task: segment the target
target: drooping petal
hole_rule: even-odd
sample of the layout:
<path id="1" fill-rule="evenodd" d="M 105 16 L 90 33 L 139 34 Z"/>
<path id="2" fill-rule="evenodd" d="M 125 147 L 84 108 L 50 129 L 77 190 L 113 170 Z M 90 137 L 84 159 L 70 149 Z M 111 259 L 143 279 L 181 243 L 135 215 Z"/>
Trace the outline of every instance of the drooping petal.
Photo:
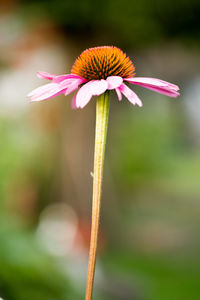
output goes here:
<path id="1" fill-rule="evenodd" d="M 42 92 L 46 92 L 50 87 L 51 89 L 52 83 L 48 83 L 48 84 L 43 85 L 31 91 L 27 96 L 29 97 L 36 96 L 38 93 L 38 95 L 44 93 Z"/>
<path id="2" fill-rule="evenodd" d="M 108 90 L 111 90 L 117 88 L 122 84 L 123 80 L 120 76 L 109 76 L 109 78 L 108 76 L 106 80 L 108 83 Z"/>
<path id="3" fill-rule="evenodd" d="M 64 90 L 65 88 L 65 96 L 69 95 L 72 92 L 77 89 L 79 85 L 83 83 L 83 82 L 82 78 L 79 78 L 79 76 L 77 77 L 68 77 L 68 78 L 64 80 L 59 83 L 58 84 L 60 88 L 60 89 Z"/>
<path id="4" fill-rule="evenodd" d="M 28 97 L 31 97 L 30 101 L 39 101 L 48 99 L 58 95 L 59 94 L 65 91 L 65 88 L 59 86 L 58 84 L 54 83 L 51 83 L 44 85 L 38 88 L 37 88 L 30 93 L 29 92 Z"/>
<path id="5" fill-rule="evenodd" d="M 38 72 L 37 73 L 37 77 L 46 79 L 50 80 L 54 80 L 52 79 L 56 77 L 56 75 L 51 74 L 47 72 L 44 72 L 40 71 Z"/>
<path id="6" fill-rule="evenodd" d="M 146 88 L 156 87 L 163 88 L 170 90 L 177 91 L 179 90 L 179 88 L 178 86 L 168 82 L 155 78 L 138 77 L 135 77 L 131 78 L 127 78 L 123 80 L 125 80 L 133 84 L 134 84 L 145 87 Z"/>
<path id="7" fill-rule="evenodd" d="M 79 76 L 73 75 L 74 74 L 70 75 L 66 75 L 56 76 L 61 80 L 54 80 L 55 78 L 54 76 L 53 82 L 42 86 L 34 90 L 30 93 L 29 92 L 28 97 L 31 97 L 31 101 L 39 101 L 51 98 L 52 97 L 56 96 L 64 92 L 66 96 L 78 88 L 78 86 L 84 82 L 85 80 Z M 47 76 L 50 80 L 50 73 L 41 72 L 40 71 L 39 76 L 43 78 L 47 78 Z M 54 82 L 57 81 L 59 82 Z"/>
<path id="8" fill-rule="evenodd" d="M 87 80 L 80 76 L 73 74 L 62 74 L 64 75 L 55 76 L 53 80 L 53 82 L 58 83 L 62 82 L 63 81 L 68 79 L 71 80 L 76 79 L 80 81 L 80 83 L 85 83 Z"/>
<path id="9" fill-rule="evenodd" d="M 136 94 L 137 93 L 135 93 L 129 88 L 124 84 L 122 83 L 119 88 L 120 92 L 122 92 L 130 102 L 134 105 L 136 105 L 137 104 L 140 108 L 143 105 L 142 102 Z"/>
<path id="10" fill-rule="evenodd" d="M 92 96 L 99 95 L 103 93 L 107 90 L 108 86 L 108 84 L 106 80 L 92 80 L 85 84 L 81 87 L 77 94 L 76 101 L 77 108 L 78 107 L 83 108 L 90 100 Z"/>
<path id="11" fill-rule="evenodd" d="M 152 90 L 158 93 L 166 95 L 170 97 L 175 98 L 179 96 L 180 94 L 180 93 L 174 90 L 168 88 L 156 87 L 150 87 L 149 85 L 148 89 L 151 90 Z"/>
<path id="12" fill-rule="evenodd" d="M 122 100 L 122 95 L 119 89 L 120 88 L 116 88 L 115 90 L 117 94 L 119 102 L 120 101 Z"/>
<path id="13" fill-rule="evenodd" d="M 72 101 L 72 108 L 74 109 L 78 108 L 76 103 L 77 99 L 77 94 L 78 92 L 73 96 Z"/>
<path id="14" fill-rule="evenodd" d="M 92 82 L 91 81 L 87 83 L 81 87 L 76 96 L 76 107 L 79 108 L 79 107 L 82 108 L 89 102 L 92 96 L 92 92 L 90 88 Z"/>
<path id="15" fill-rule="evenodd" d="M 77 79 L 82 83 L 86 82 L 87 80 L 80 76 L 73 74 L 69 74 L 57 75 L 59 76 L 52 74 L 51 74 L 47 72 L 40 71 L 38 72 L 37 73 L 37 77 L 44 79 L 51 80 L 53 80 L 54 83 L 59 83 L 67 79 Z"/>
<path id="16" fill-rule="evenodd" d="M 65 92 L 65 96 L 69 95 L 71 93 L 77 89 L 78 89 L 79 83 L 77 82 L 73 82 L 75 83 L 71 83 L 67 88 Z"/>
<path id="17" fill-rule="evenodd" d="M 60 82 L 61 83 L 55 83 L 58 84 L 60 87 L 65 88 L 66 88 L 70 86 L 71 85 L 75 84 L 79 84 L 79 81 L 77 79 L 73 79 L 70 78 L 66 79 Z"/>

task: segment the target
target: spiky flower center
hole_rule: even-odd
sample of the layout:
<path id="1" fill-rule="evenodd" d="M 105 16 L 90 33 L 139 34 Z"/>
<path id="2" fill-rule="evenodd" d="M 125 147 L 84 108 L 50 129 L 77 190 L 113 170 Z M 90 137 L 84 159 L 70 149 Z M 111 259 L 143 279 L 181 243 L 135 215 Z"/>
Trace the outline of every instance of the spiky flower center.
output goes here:
<path id="1" fill-rule="evenodd" d="M 78 75 L 88 80 L 94 80 L 105 79 L 109 76 L 119 76 L 123 78 L 133 77 L 135 74 L 135 68 L 129 57 L 127 57 L 125 53 L 122 52 L 119 48 L 111 46 L 104 46 L 100 47 L 90 48 L 82 52 L 80 56 L 76 60 L 72 68 L 71 73 Z"/>

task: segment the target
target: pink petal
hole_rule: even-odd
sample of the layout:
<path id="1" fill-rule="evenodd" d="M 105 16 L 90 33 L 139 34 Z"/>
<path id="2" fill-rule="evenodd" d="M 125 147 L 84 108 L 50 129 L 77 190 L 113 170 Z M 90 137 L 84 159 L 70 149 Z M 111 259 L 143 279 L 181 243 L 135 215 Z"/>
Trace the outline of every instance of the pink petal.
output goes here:
<path id="1" fill-rule="evenodd" d="M 55 76 L 53 82 L 58 83 L 59 83 L 67 79 L 72 79 L 70 80 L 77 79 L 81 82 L 79 83 L 83 83 L 87 81 L 87 80 L 80 76 L 73 74 L 65 74 L 63 75 Z"/>
<path id="2" fill-rule="evenodd" d="M 122 100 L 122 95 L 119 89 L 117 87 L 115 90 L 117 94 L 119 102 L 120 101 Z"/>
<path id="3" fill-rule="evenodd" d="M 126 97 L 133 105 L 137 104 L 140 108 L 143 105 L 141 101 L 137 95 L 129 88 L 126 85 L 122 83 L 120 87 L 119 88 L 120 92 L 122 92 Z"/>
<path id="4" fill-rule="evenodd" d="M 31 97 L 32 97 L 32 96 L 43 92 L 44 91 L 45 92 L 48 88 L 52 86 L 52 83 L 48 83 L 50 84 L 46 84 L 37 88 L 32 91 L 26 96 Z"/>
<path id="5" fill-rule="evenodd" d="M 37 72 L 37 76 L 40 78 L 48 79 L 49 80 L 53 80 L 54 76 L 55 77 L 57 76 L 46 72 L 39 72 L 41 71 Z"/>
<path id="6" fill-rule="evenodd" d="M 67 87 L 66 91 L 65 92 L 65 96 L 69 95 L 71 93 L 77 89 L 79 85 L 79 83 L 77 82 L 75 82 L 73 83 Z"/>
<path id="7" fill-rule="evenodd" d="M 134 78 L 129 78 L 123 79 L 133 84 L 139 85 L 144 87 L 147 88 L 154 87 L 158 87 L 165 88 L 169 90 L 178 91 L 179 89 L 179 87 L 178 86 L 168 82 L 158 79 L 154 78 L 138 77 L 132 77 Z"/>
<path id="8" fill-rule="evenodd" d="M 120 76 L 109 76 L 109 78 L 108 76 L 106 80 L 108 83 L 108 88 L 106 89 L 111 90 L 117 88 L 122 84 L 123 80 Z"/>
<path id="9" fill-rule="evenodd" d="M 77 93 L 79 92 L 77 92 L 72 99 L 72 108 L 74 109 L 78 108 L 76 103 L 77 101 Z"/>
<path id="10" fill-rule="evenodd" d="M 148 87 L 148 89 L 152 90 L 159 93 L 166 95 L 170 97 L 176 98 L 177 97 L 181 94 L 180 93 L 174 90 L 166 89 L 168 88 L 154 87 Z"/>
<path id="11" fill-rule="evenodd" d="M 69 94 L 78 88 L 79 85 L 83 83 L 83 82 L 82 78 L 69 78 L 59 83 L 61 84 L 59 84 L 64 90 L 64 88 L 66 89 L 65 94 L 65 96 Z"/>
<path id="12" fill-rule="evenodd" d="M 75 84 L 79 85 L 85 82 L 85 79 L 81 78 L 70 78 L 63 80 L 61 83 L 60 81 L 60 86 L 66 87 L 71 85 L 72 83 L 72 85 Z"/>
<path id="13" fill-rule="evenodd" d="M 59 76 L 52 74 L 51 74 L 47 72 L 44 72 L 40 71 L 36 73 L 39 78 L 49 79 L 47 80 L 53 80 L 53 82 L 58 83 L 59 83 L 67 79 L 79 79 L 81 83 L 83 83 L 87 81 L 87 80 L 80 76 L 73 74 L 69 74 L 57 75 Z"/>
<path id="14" fill-rule="evenodd" d="M 44 85 L 34 90 L 30 93 L 29 92 L 28 97 L 31 97 L 30 101 L 39 101 L 48 99 L 53 97 L 65 91 L 65 89 L 64 89 L 57 84 L 55 83 L 51 83 Z"/>
<path id="15" fill-rule="evenodd" d="M 77 107 L 82 108 L 88 103 L 93 95 L 99 95 L 103 93 L 107 90 L 108 86 L 108 84 L 106 80 L 92 80 L 85 84 L 81 87 L 77 94 L 76 103 Z"/>
<path id="16" fill-rule="evenodd" d="M 38 101 L 48 99 L 55 96 L 60 94 L 61 93 L 65 93 L 66 96 L 78 88 L 78 86 L 84 82 L 86 80 L 79 76 L 71 74 L 70 74 L 68 75 L 55 76 L 52 83 L 44 85 L 34 90 L 30 93 L 29 92 L 28 97 L 31 97 L 31 101 Z M 42 77 L 42 76 L 50 79 L 50 74 L 42 72 L 39 72 L 39 76 Z M 59 81 L 57 82 L 54 81 Z"/>

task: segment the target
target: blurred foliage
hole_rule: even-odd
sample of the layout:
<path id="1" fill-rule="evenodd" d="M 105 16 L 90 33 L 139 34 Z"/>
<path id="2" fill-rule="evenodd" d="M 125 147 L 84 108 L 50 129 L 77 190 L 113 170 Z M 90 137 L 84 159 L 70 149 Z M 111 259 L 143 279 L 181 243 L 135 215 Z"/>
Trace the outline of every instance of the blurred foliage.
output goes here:
<path id="1" fill-rule="evenodd" d="M 141 253 L 133 252 L 124 252 L 122 249 L 119 253 L 114 248 L 103 257 L 103 263 L 107 276 L 107 280 L 111 283 L 113 278 L 119 277 L 124 281 L 130 283 L 120 287 L 123 289 L 128 289 L 132 288 L 132 297 L 123 298 L 116 295 L 116 298 L 112 298 L 111 294 L 109 299 L 118 300 L 126 299 L 163 300 L 178 300 L 197 299 L 199 291 L 200 280 L 199 276 L 200 266 L 198 258 L 195 256 L 185 261 L 185 257 L 182 256 L 174 258 L 174 256 L 169 254 L 166 256 L 156 255 L 151 255 L 140 252 Z"/>
<path id="2" fill-rule="evenodd" d="M 154 45 L 160 41 L 165 41 L 168 39 L 179 39 L 186 42 L 195 40 L 195 42 L 200 42 L 200 26 L 199 22 L 200 4 L 198 0 L 193 0 L 189 1 L 183 0 L 178 0 L 174 2 L 173 0 L 150 0 L 152 1 L 144 0 L 139 1 L 135 0 L 103 0 L 99 1 L 87 0 L 81 0 L 73 1 L 67 0 L 56 3 L 52 0 L 34 1 L 24 2 L 26 9 L 26 13 L 36 15 L 40 18 L 44 15 L 51 17 L 58 25 L 69 33 L 71 31 L 71 38 L 77 38 L 81 41 L 98 38 L 103 43 L 112 43 L 125 46 L 126 47 L 134 45 L 134 48 L 138 48 L 151 45 Z"/>
<path id="3" fill-rule="evenodd" d="M 154 99 L 150 97 L 147 100 L 142 111 L 137 108 L 127 110 L 125 107 L 119 110 L 116 117 L 113 126 L 114 130 L 111 135 L 109 143 L 111 148 L 110 163 L 112 163 L 113 173 L 119 187 L 123 185 L 123 193 L 134 187 L 138 190 L 140 183 L 142 187 L 146 184 L 159 184 L 164 180 L 164 185 L 176 183 L 178 186 L 178 178 L 174 178 L 180 176 L 179 192 L 188 190 L 190 193 L 199 191 L 199 173 L 198 166 L 200 162 L 200 158 L 198 149 L 196 150 L 188 144 L 190 132 L 187 137 L 186 122 L 184 112 L 178 104 L 174 102 L 173 103 L 167 102 L 158 95 L 154 95 Z M 127 102 L 126 106 L 131 106 Z M 154 106 L 153 112 L 152 105 Z"/>
<path id="4" fill-rule="evenodd" d="M 73 289 L 71 284 L 67 278 L 66 274 L 62 273 L 60 268 L 54 259 L 50 257 L 42 250 L 33 233 L 23 229 L 13 217 L 3 215 L 5 216 L 1 216 L 0 239 L 0 294 L 4 299 L 15 300 L 25 300 L 29 299 L 48 300 L 58 300 L 75 299 L 79 298 Z"/>
<path id="5" fill-rule="evenodd" d="M 55 147 L 53 144 L 52 136 L 41 131 L 36 133 L 31 126 L 25 127 L 19 120 L 9 121 L 3 118 L 0 121 L 1 150 L 0 161 L 0 196 L 1 198 L 0 207 L 13 211 L 17 206 L 21 207 L 21 211 L 15 211 L 18 213 L 24 214 L 23 218 L 27 213 L 31 223 L 45 205 L 51 201 L 51 192 L 50 183 L 54 174 L 52 171 L 54 167 L 54 151 Z M 38 198 L 37 203 L 33 203 L 32 211 L 28 212 L 26 209 L 27 205 L 31 205 L 31 191 L 34 193 L 33 198 Z M 46 152 L 46 147 L 48 147 L 48 152 Z"/>
<path id="6" fill-rule="evenodd" d="M 48 134 L 45 140 L 43 135 L 38 136 L 28 133 L 21 123 L 15 120 L 14 124 L 5 120 L 1 119 L 0 133 L 1 137 L 0 176 L 1 219 L 0 234 L 0 293 L 1 297 L 11 300 L 25 300 L 29 299 L 48 300 L 56 300 L 77 299 L 78 297 L 67 277 L 61 270 L 57 261 L 48 255 L 41 247 L 35 236 L 35 232 L 27 228 L 27 224 L 32 224 L 44 204 L 50 201 L 49 186 L 48 182 L 50 178 L 48 168 L 51 168 L 51 154 L 42 153 L 41 143 L 43 142 L 48 146 Z M 37 197 L 39 201 L 33 206 L 31 202 Z M 32 192 L 36 189 L 37 195 L 33 194 L 32 200 Z M 44 184 L 40 185 L 41 181 Z"/>

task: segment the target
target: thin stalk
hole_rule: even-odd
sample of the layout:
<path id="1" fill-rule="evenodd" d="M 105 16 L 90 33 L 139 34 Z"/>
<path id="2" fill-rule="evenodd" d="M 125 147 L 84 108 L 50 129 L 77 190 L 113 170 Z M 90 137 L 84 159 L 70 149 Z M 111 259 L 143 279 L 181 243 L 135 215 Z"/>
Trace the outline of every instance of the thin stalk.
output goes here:
<path id="1" fill-rule="evenodd" d="M 91 300 L 92 298 L 93 287 L 95 268 L 96 259 L 96 255 L 98 236 L 99 222 L 100 212 L 101 196 L 101 192 L 103 172 L 104 158 L 106 141 L 108 120 L 109 110 L 109 93 L 107 92 L 97 97 L 96 108 L 96 126 L 95 139 L 94 162 L 93 185 L 92 213 L 91 235 L 90 242 L 90 246 L 88 267 L 88 271 L 86 291 L 85 300 Z"/>

